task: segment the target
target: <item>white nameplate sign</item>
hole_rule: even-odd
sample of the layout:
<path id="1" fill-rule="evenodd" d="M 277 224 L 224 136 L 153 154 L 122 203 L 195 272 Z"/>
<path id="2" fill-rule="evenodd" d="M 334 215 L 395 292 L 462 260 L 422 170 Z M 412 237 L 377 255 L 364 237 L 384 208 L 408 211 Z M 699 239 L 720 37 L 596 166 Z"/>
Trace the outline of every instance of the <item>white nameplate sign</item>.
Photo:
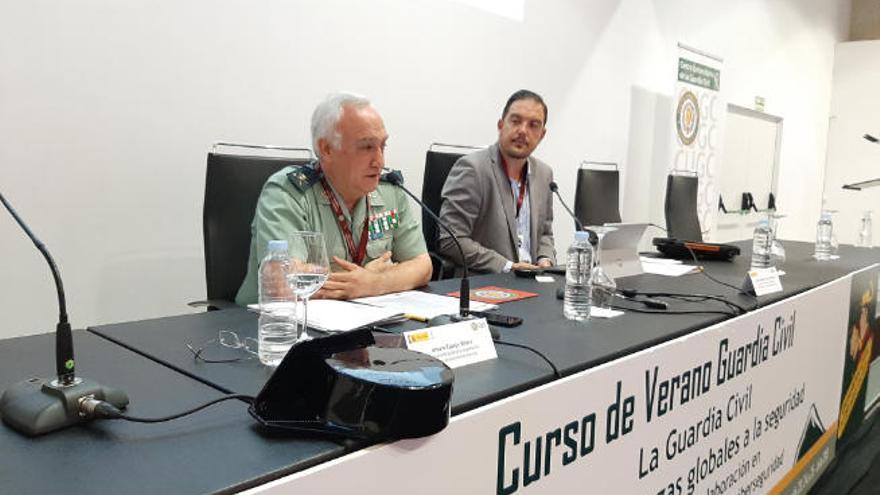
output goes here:
<path id="1" fill-rule="evenodd" d="M 769 267 L 771 268 L 753 269 L 749 271 L 745 280 L 743 289 L 748 292 L 752 292 L 757 296 L 761 296 L 783 291 L 780 278 L 781 272 L 777 271 L 775 267 Z"/>
<path id="2" fill-rule="evenodd" d="M 491 359 L 498 358 L 486 319 L 480 319 L 468 320 L 445 325 L 404 332 L 404 336 L 407 348 L 413 350 L 427 354 L 442 361 L 451 368 L 455 368 Z"/>
<path id="3" fill-rule="evenodd" d="M 608 308 L 604 308 L 593 306 L 592 305 L 590 313 L 590 317 L 599 318 L 611 318 L 619 316 L 624 314 L 624 311 L 621 311 Z"/>

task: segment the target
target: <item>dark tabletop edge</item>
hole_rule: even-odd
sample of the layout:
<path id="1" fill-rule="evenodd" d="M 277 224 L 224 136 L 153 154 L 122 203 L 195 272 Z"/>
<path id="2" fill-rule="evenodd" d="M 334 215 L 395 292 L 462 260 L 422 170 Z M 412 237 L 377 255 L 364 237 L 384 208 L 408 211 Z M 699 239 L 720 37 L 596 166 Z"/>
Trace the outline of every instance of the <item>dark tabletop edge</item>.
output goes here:
<path id="1" fill-rule="evenodd" d="M 178 367 L 168 362 L 141 351 L 130 345 L 111 336 L 105 334 L 93 327 L 89 327 L 85 330 L 124 348 L 148 359 L 174 371 L 182 374 L 225 394 L 233 394 L 234 392 Z"/>

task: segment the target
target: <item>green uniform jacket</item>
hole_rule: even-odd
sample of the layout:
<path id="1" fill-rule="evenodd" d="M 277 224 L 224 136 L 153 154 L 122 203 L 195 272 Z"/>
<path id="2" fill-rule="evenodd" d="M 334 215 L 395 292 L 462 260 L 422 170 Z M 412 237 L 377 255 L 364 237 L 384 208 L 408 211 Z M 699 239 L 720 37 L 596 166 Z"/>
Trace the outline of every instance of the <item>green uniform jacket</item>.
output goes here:
<path id="1" fill-rule="evenodd" d="M 331 260 L 333 256 L 352 261 L 348 249 L 329 202 L 324 193 L 317 174 L 308 166 L 294 166 L 285 168 L 271 176 L 264 185 L 257 204 L 254 219 L 251 225 L 252 236 L 247 273 L 236 297 L 236 303 L 241 305 L 252 304 L 258 301 L 258 271 L 260 262 L 266 254 L 268 241 L 275 239 L 287 239 L 291 231 L 312 231 L 323 232 L 332 271 L 342 269 Z M 407 197 L 395 186 L 380 181 L 376 190 L 370 193 L 370 211 L 367 215 L 365 200 L 361 199 L 350 213 L 338 193 L 337 198 L 353 233 L 355 245 L 359 242 L 364 223 L 368 217 L 394 211 L 397 220 L 393 222 L 387 217 L 374 223 L 375 238 L 368 241 L 364 264 L 380 256 L 387 251 L 392 251 L 392 261 L 399 262 L 407 260 L 427 252 L 419 223 L 411 208 Z"/>

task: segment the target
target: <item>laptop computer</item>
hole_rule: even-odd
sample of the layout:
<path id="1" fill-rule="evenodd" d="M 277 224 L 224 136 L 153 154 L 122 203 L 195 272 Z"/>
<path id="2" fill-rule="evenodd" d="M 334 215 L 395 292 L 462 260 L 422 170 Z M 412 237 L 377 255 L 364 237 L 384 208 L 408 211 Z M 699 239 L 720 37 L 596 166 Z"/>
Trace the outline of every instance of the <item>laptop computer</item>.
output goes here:
<path id="1" fill-rule="evenodd" d="M 615 230 L 607 232 L 603 238 L 601 245 L 600 260 L 603 268 L 613 278 L 625 277 L 643 273 L 638 250 L 639 243 L 649 223 L 608 223 L 604 226 L 615 228 Z M 529 271 L 518 271 L 516 275 L 525 276 L 533 276 L 538 273 L 550 273 L 564 275 L 567 267 L 563 264 L 551 267 Z"/>
<path id="2" fill-rule="evenodd" d="M 729 261 L 736 256 L 740 254 L 740 247 L 730 244 L 720 244 L 704 242 L 695 242 L 687 241 L 671 238 L 658 238 L 653 239 L 653 244 L 659 252 L 666 257 L 678 259 L 691 259 L 695 257 L 699 259 Z"/>
<path id="3" fill-rule="evenodd" d="M 641 239 L 649 225 L 648 223 L 606 223 L 605 227 L 612 227 L 616 229 L 606 233 L 602 240 L 600 247 L 600 260 L 603 268 L 613 279 L 640 274 L 643 272 L 638 251 L 638 247 Z"/>

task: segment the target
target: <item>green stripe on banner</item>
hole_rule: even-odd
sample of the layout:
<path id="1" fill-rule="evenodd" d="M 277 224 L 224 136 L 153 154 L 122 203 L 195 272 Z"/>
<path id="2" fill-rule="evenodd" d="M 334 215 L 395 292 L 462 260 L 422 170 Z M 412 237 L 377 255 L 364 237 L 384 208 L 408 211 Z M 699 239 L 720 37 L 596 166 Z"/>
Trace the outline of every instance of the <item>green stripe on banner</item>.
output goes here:
<path id="1" fill-rule="evenodd" d="M 683 58 L 679 58 L 678 71 L 678 80 L 686 83 L 716 91 L 720 91 L 720 70 Z"/>

